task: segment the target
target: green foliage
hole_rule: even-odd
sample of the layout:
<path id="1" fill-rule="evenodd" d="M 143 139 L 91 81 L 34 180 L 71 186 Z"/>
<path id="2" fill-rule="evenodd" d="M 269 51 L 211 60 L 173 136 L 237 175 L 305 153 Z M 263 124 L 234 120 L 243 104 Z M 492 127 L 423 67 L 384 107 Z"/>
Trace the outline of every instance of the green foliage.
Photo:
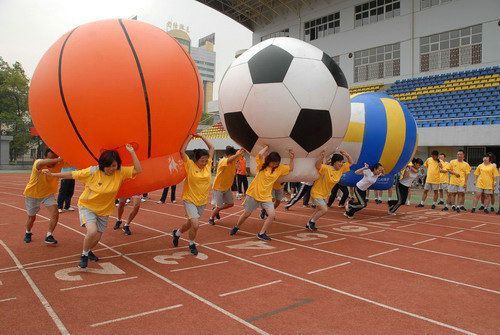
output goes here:
<path id="1" fill-rule="evenodd" d="M 13 161 L 28 150 L 31 139 L 29 129 L 32 124 L 28 109 L 28 102 L 29 80 L 25 73 L 21 64 L 17 61 L 11 66 L 0 57 L 0 122 L 2 125 L 2 133 L 14 136 L 10 146 L 10 160 Z"/>

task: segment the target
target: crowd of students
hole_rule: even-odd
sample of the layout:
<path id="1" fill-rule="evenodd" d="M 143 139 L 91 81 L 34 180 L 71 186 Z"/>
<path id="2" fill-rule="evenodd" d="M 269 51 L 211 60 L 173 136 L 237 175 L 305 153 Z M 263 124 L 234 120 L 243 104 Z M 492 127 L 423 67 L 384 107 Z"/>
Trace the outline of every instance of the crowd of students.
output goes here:
<path id="1" fill-rule="evenodd" d="M 186 217 L 185 223 L 172 231 L 172 244 L 177 248 L 182 235 L 187 233 L 190 252 L 194 255 L 198 254 L 196 240 L 201 218 L 212 194 L 212 210 L 208 220 L 209 225 L 215 225 L 222 212 L 235 205 L 232 189 L 236 177 L 238 187 L 237 198 L 245 196 L 243 204 L 244 210 L 228 234 L 235 235 L 244 223 L 256 209 L 260 208 L 260 217 L 264 222 L 256 237 L 265 241 L 271 241 L 268 230 L 275 217 L 276 209 L 284 199 L 285 185 L 279 179 L 294 170 L 294 153 L 289 151 L 289 164 L 281 164 L 281 156 L 265 147 L 256 156 L 257 173 L 248 186 L 243 149 L 237 150 L 230 146 L 226 148 L 224 157 L 218 161 L 214 180 L 212 186 L 212 165 L 215 149 L 211 142 L 200 134 L 188 136 L 181 150 L 186 174 L 182 194 L 182 200 Z M 132 146 L 126 145 L 134 166 L 122 166 L 120 156 L 116 150 L 106 150 L 99 156 L 98 165 L 81 170 L 70 169 L 50 148 L 45 153 L 45 158 L 34 161 L 30 179 L 24 192 L 28 217 L 24 240 L 27 244 L 32 241 L 32 228 L 41 205 L 45 206 L 50 212 L 50 220 L 45 240 L 46 244 L 57 244 L 53 234 L 60 213 L 66 210 L 72 210 L 71 200 L 74 190 L 74 179 L 83 182 L 84 190 L 78 201 L 80 223 L 86 230 L 79 267 L 86 268 L 89 260 L 97 262 L 98 258 L 92 250 L 99 242 L 106 228 L 109 217 L 113 212 L 117 193 L 124 181 L 141 173 L 141 165 Z M 350 171 L 353 160 L 349 153 L 341 151 L 327 158 L 322 151 L 314 165 L 320 177 L 312 183 L 302 182 L 296 189 L 296 193 L 284 207 L 288 210 L 303 197 L 304 206 L 312 205 L 313 211 L 304 228 L 316 232 L 317 223 L 333 204 L 339 190 L 343 193 L 338 205 L 345 208 L 344 215 L 351 220 L 356 213 L 367 206 L 369 189 L 385 172 L 380 162 L 371 166 L 366 164 L 354 172 L 363 177 L 349 192 L 348 188 L 340 183 L 343 174 Z M 442 210 L 466 211 L 464 200 L 471 168 L 465 160 L 464 151 L 459 150 L 456 158 L 447 163 L 445 155 L 434 150 L 425 162 L 415 157 L 395 180 L 396 199 L 388 200 L 388 215 L 394 215 L 401 206 L 408 203 L 410 189 L 417 179 L 422 168 L 426 168 L 427 174 L 421 201 L 416 207 L 423 207 L 430 190 L 433 197 L 431 209 L 443 204 Z M 494 211 L 495 195 L 498 191 L 498 171 L 493 154 L 487 154 L 474 172 L 475 195 L 471 212 L 475 212 L 478 204 L 483 204 L 477 209 L 486 212 Z M 131 235 L 130 225 L 137 214 L 144 194 L 135 196 L 130 199 L 118 199 L 118 218 L 113 228 L 117 230 L 121 227 L 125 204 L 129 201 L 134 205 L 122 228 L 125 235 Z M 200 138 L 208 149 L 194 149 L 191 159 L 186 152 L 187 144 L 194 138 Z M 164 204 L 170 188 L 165 188 L 158 203 Z M 171 203 L 176 203 L 175 195 L 176 186 L 171 186 Z M 58 179 L 62 179 L 58 201 L 54 198 L 58 185 Z M 376 192 L 374 201 L 378 204 L 382 202 L 381 193 Z"/>

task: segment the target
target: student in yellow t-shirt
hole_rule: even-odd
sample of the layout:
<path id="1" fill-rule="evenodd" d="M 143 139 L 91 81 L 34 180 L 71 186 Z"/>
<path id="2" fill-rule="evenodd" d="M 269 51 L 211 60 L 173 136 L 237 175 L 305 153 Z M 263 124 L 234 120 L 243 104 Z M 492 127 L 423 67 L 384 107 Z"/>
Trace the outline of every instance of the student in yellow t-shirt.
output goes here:
<path id="1" fill-rule="evenodd" d="M 325 154 L 323 150 L 318 158 L 315 165 L 319 173 L 319 177 L 314 183 L 311 189 L 311 197 L 313 202 L 316 206 L 315 210 L 306 225 L 306 228 L 311 231 L 317 231 L 316 222 L 328 211 L 327 202 L 332 189 L 340 180 L 343 174 L 349 172 L 351 164 L 353 163 L 352 157 L 346 151 L 340 151 L 340 154 L 334 153 L 330 160 L 329 165 L 323 164 Z M 346 158 L 347 162 L 344 162 L 344 157 Z"/>
<path id="2" fill-rule="evenodd" d="M 199 219 L 203 213 L 208 200 L 210 187 L 212 162 L 214 154 L 214 146 L 203 135 L 198 134 L 188 136 L 181 150 L 186 172 L 186 177 L 184 184 L 182 198 L 187 219 L 185 224 L 179 229 L 174 229 L 172 232 L 173 245 L 177 248 L 181 234 L 188 231 L 190 251 L 195 257 L 198 253 L 195 240 L 199 226 Z M 206 145 L 209 149 L 197 149 L 193 150 L 193 160 L 191 160 L 185 152 L 188 144 L 192 138 L 200 138 Z"/>
<path id="3" fill-rule="evenodd" d="M 445 161 L 446 157 L 445 153 L 440 153 L 438 157 L 441 163 L 440 176 L 439 194 L 438 205 L 445 205 L 446 208 L 446 205 L 445 200 L 446 200 L 444 192 L 448 191 L 449 179 L 449 163 Z"/>
<path id="4" fill-rule="evenodd" d="M 88 260 L 97 261 L 98 257 L 91 251 L 99 242 L 107 226 L 109 216 L 113 211 L 115 198 L 124 180 L 129 179 L 134 177 L 142 171 L 141 165 L 133 147 L 127 143 L 126 148 L 132 158 L 133 166 L 122 166 L 122 162 L 119 153 L 115 150 L 106 150 L 102 152 L 98 160 L 98 166 L 94 166 L 81 170 L 69 172 L 57 173 L 53 173 L 48 170 L 43 171 L 50 176 L 65 179 L 73 179 L 81 181 L 85 184 L 84 192 L 80 195 L 78 203 L 80 220 L 80 225 L 86 227 L 87 231 L 83 244 L 83 250 L 79 264 L 79 268 L 87 268 Z"/>
<path id="5" fill-rule="evenodd" d="M 451 205 L 451 209 L 459 213 L 461 211 L 466 211 L 466 208 L 464 206 L 465 197 L 465 193 L 467 188 L 468 177 L 470 173 L 471 169 L 470 165 L 464 160 L 465 155 L 463 150 L 458 150 L 457 155 L 457 159 L 451 160 L 448 167 L 451 176 L 449 182 L 447 203 L 443 209 L 443 211 L 448 211 L 448 206 Z"/>
<path id="6" fill-rule="evenodd" d="M 235 178 L 237 166 L 236 165 L 237 160 L 244 155 L 244 148 L 237 151 L 231 146 L 227 146 L 225 150 L 225 157 L 218 162 L 216 175 L 213 186 L 212 199 L 212 204 L 215 206 L 208 221 L 209 225 L 215 225 L 215 218 L 220 219 L 220 211 L 230 208 L 234 206 L 234 201 L 233 194 L 231 190 L 231 187 Z"/>
<path id="7" fill-rule="evenodd" d="M 32 234 L 31 230 L 35 221 L 36 215 L 39 211 L 42 204 L 46 207 L 50 214 L 50 218 L 48 230 L 45 240 L 46 244 L 58 244 L 53 236 L 53 232 L 57 224 L 59 215 L 54 194 L 57 193 L 58 179 L 42 173 L 42 169 L 47 169 L 53 172 L 59 172 L 63 166 L 62 159 L 57 156 L 51 149 L 46 149 L 43 159 L 35 160 L 32 169 L 29 181 L 23 193 L 25 197 L 26 210 L 28 216 L 25 227 L 26 227 L 24 242 L 29 244 L 32 240 Z"/>
<path id="8" fill-rule="evenodd" d="M 440 173 L 444 173 L 446 170 L 443 169 L 443 162 L 439 158 L 439 154 L 437 150 L 433 150 L 430 157 L 424 162 L 424 165 L 427 169 L 427 174 L 426 181 L 424 186 L 424 190 L 421 201 L 416 207 L 423 207 L 429 191 L 433 191 L 433 198 L 432 209 L 436 208 L 438 197 L 438 192 L 440 188 L 440 184 L 441 180 L 440 177 Z"/>
<path id="9" fill-rule="evenodd" d="M 268 145 L 259 152 L 259 156 L 263 157 L 264 161 L 257 174 L 249 186 L 244 203 L 244 212 L 240 217 L 236 225 L 230 230 L 230 235 L 235 235 L 240 227 L 256 208 L 259 207 L 266 210 L 268 216 L 265 221 L 260 231 L 257 236 L 260 240 L 269 241 L 272 239 L 267 234 L 267 229 L 273 221 L 275 216 L 275 212 L 272 194 L 273 186 L 280 177 L 288 174 L 293 171 L 294 163 L 294 155 L 293 151 L 289 151 L 290 162 L 289 165 L 281 164 L 281 156 L 276 152 L 272 152 L 267 155 Z"/>
<path id="10" fill-rule="evenodd" d="M 473 207 L 471 211 L 473 214 L 476 210 L 475 208 L 481 197 L 484 193 L 484 212 L 489 214 L 488 206 L 494 191 L 499 174 L 498 170 L 496 166 L 490 162 L 490 156 L 486 155 L 483 158 L 483 163 L 479 165 L 476 169 L 474 173 L 475 179 L 476 193 L 473 202 Z"/>

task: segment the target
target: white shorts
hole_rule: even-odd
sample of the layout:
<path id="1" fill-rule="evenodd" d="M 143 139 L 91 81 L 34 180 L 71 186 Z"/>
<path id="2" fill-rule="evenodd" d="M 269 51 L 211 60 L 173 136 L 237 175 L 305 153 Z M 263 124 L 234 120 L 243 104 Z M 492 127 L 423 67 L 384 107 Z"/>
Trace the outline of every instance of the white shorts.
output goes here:
<path id="1" fill-rule="evenodd" d="M 493 194 L 493 190 L 491 189 L 484 189 L 476 187 L 476 192 L 479 193 L 489 194 Z"/>
<path id="2" fill-rule="evenodd" d="M 212 195 L 212 204 L 220 208 L 224 207 L 224 205 L 230 204 L 234 204 L 233 194 L 231 190 L 230 189 L 226 191 L 225 192 L 217 190 L 213 190 Z"/>
<path id="3" fill-rule="evenodd" d="M 25 201 L 26 209 L 28 216 L 34 216 L 39 212 L 41 204 L 42 204 L 46 207 L 53 206 L 57 204 L 54 195 L 50 195 L 50 196 L 43 198 L 39 198 L 25 197 Z"/>
<path id="4" fill-rule="evenodd" d="M 440 184 L 435 184 L 425 183 L 424 188 L 424 190 L 437 191 L 440 189 Z"/>
<path id="5" fill-rule="evenodd" d="M 190 219 L 197 219 L 201 217 L 204 211 L 206 205 L 198 206 L 197 206 L 190 202 L 184 201 L 184 206 L 187 218 Z"/>
<path id="6" fill-rule="evenodd" d="M 274 209 L 274 205 L 272 201 L 264 202 L 255 200 L 254 198 L 248 195 L 247 195 L 245 199 L 243 204 L 244 208 L 247 212 L 253 212 L 257 207 L 261 207 L 263 209 Z"/>
<path id="7" fill-rule="evenodd" d="M 313 203 L 318 206 L 325 206 L 326 208 L 327 204 L 327 203 L 325 199 L 321 198 L 312 198 Z"/>
<path id="8" fill-rule="evenodd" d="M 448 192 L 451 193 L 465 193 L 466 191 L 465 187 L 463 186 L 453 185 L 449 185 Z"/>
<path id="9" fill-rule="evenodd" d="M 272 195 L 273 199 L 278 200 L 276 201 L 281 201 L 283 199 L 284 195 L 284 190 L 282 189 L 273 189 L 272 191 Z"/>
<path id="10" fill-rule="evenodd" d="M 439 189 L 442 190 L 448 190 L 449 185 L 445 183 L 443 183 L 439 185 Z"/>
<path id="11" fill-rule="evenodd" d="M 79 207 L 79 211 L 80 225 L 83 227 L 87 225 L 87 223 L 92 222 L 96 222 L 97 228 L 98 231 L 102 233 L 106 230 L 109 216 L 100 216 L 95 213 L 89 209 L 85 207 Z"/>

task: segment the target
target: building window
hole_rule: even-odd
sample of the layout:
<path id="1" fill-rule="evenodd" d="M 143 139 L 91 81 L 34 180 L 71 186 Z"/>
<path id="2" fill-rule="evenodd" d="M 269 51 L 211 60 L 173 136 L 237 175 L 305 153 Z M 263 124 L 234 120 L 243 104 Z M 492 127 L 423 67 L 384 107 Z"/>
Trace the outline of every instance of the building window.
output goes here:
<path id="1" fill-rule="evenodd" d="M 289 37 L 290 35 L 289 28 L 288 28 L 275 32 L 271 33 L 261 37 L 261 42 L 270 38 L 281 37 Z"/>
<path id="2" fill-rule="evenodd" d="M 305 22 L 304 27 L 304 40 L 308 42 L 324 37 L 328 35 L 340 32 L 340 12 L 336 12 L 316 19 Z"/>
<path id="3" fill-rule="evenodd" d="M 421 5 L 421 10 L 422 10 L 435 6 L 442 4 L 448 3 L 452 1 L 453 0 L 422 0 L 420 1 Z"/>
<path id="4" fill-rule="evenodd" d="M 360 82 L 377 79 L 388 77 L 399 76 L 400 74 L 400 43 L 396 43 L 354 52 L 354 82 Z"/>
<path id="5" fill-rule="evenodd" d="M 420 71 L 425 72 L 439 69 L 450 68 L 467 65 L 481 63 L 482 59 L 482 25 L 473 26 L 423 37 L 420 38 Z"/>
<path id="6" fill-rule="evenodd" d="M 373 0 L 368 2 L 361 4 L 355 6 L 355 27 L 358 27 L 385 20 L 400 15 L 400 0 Z"/>

